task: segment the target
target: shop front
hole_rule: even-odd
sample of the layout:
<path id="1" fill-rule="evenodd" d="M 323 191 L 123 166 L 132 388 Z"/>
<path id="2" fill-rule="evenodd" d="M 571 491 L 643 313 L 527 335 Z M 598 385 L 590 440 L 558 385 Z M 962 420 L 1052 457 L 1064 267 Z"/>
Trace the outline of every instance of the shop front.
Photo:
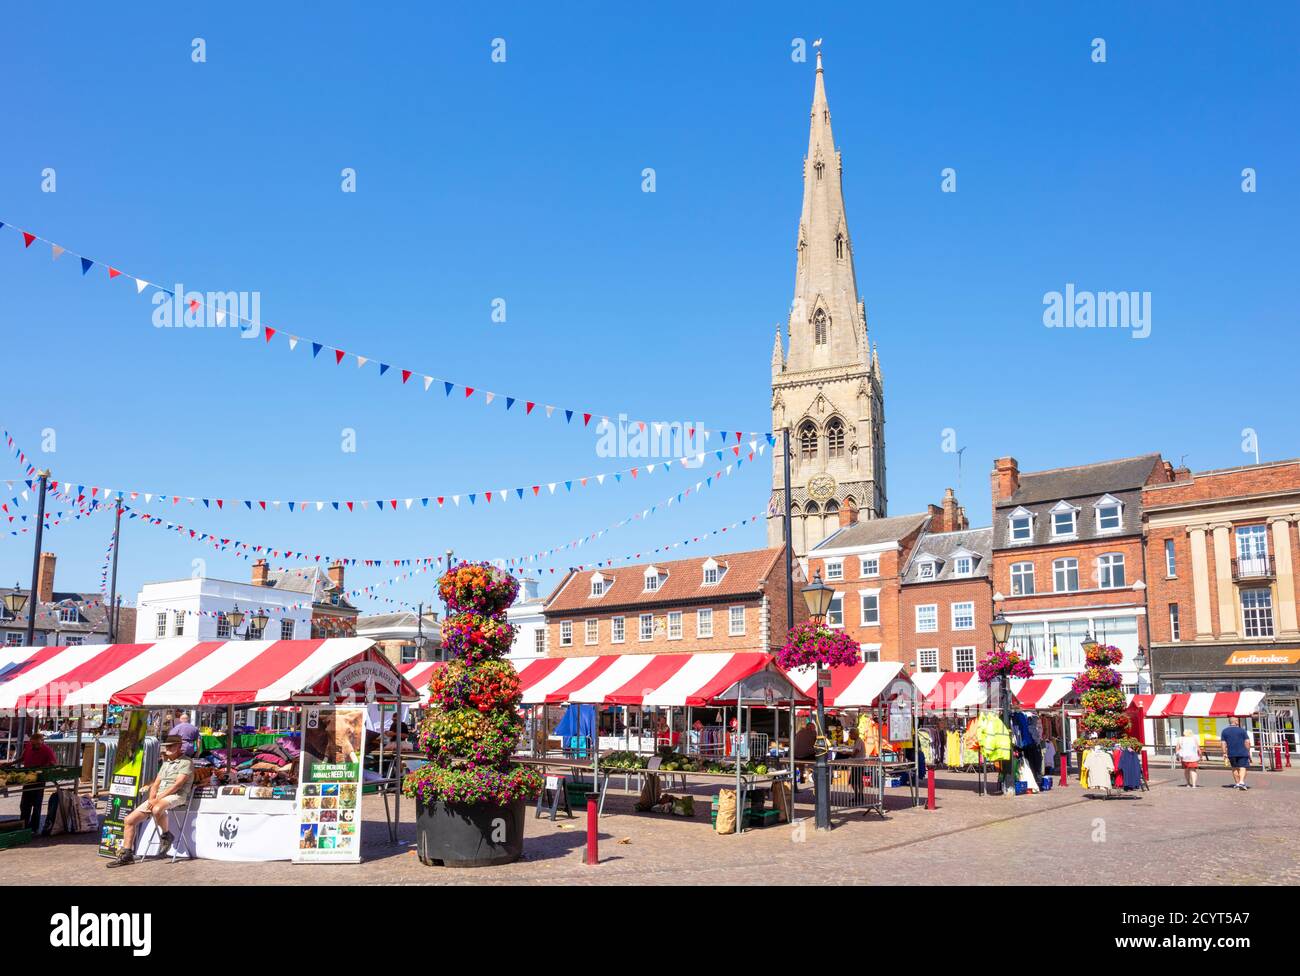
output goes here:
<path id="1" fill-rule="evenodd" d="M 1300 641 L 1280 642 L 1265 644 L 1153 645 L 1151 657 L 1156 692 L 1166 694 L 1229 693 L 1255 690 L 1264 694 L 1260 716 L 1245 723 L 1252 728 L 1266 721 L 1292 754 L 1297 752 L 1297 717 L 1300 713 Z M 1216 737 L 1226 719 L 1207 718 L 1199 733 Z"/>

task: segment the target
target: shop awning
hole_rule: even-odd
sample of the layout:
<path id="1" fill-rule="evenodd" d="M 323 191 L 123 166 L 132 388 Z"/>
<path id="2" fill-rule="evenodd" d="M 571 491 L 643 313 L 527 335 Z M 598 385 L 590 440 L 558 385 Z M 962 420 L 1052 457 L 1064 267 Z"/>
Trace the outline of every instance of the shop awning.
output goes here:
<path id="1" fill-rule="evenodd" d="M 987 691 L 974 672 L 929 672 L 912 674 L 912 679 L 923 695 L 923 709 L 930 711 L 957 710 L 978 707 L 985 704 Z"/>
<path id="2" fill-rule="evenodd" d="M 444 662 L 417 661 L 399 665 L 398 669 L 412 685 L 420 696 L 419 707 L 424 707 L 428 705 L 430 699 L 428 687 L 429 682 L 435 669 L 441 666 Z"/>
<path id="3" fill-rule="evenodd" d="M 904 666 L 899 662 L 866 662 L 848 666 L 831 668 L 831 687 L 824 690 L 824 703 L 826 707 L 850 708 L 866 708 L 874 706 L 886 690 L 902 674 Z M 804 667 L 790 671 L 789 676 L 793 683 L 809 697 L 816 697 L 816 667 Z M 915 685 L 903 674 L 909 693 Z"/>
<path id="4" fill-rule="evenodd" d="M 361 637 L 290 641 L 222 641 L 200 642 L 178 639 L 147 643 L 34 648 L 0 677 L 0 709 L 42 709 L 110 704 L 142 706 L 168 706 L 269 704 L 328 699 L 333 694 L 353 693 L 360 697 L 400 695 L 403 700 L 414 701 L 418 694 L 383 656 L 372 650 L 373 641 Z"/>
<path id="5" fill-rule="evenodd" d="M 1014 699 L 1019 707 L 1026 710 L 1046 710 L 1060 705 L 1063 700 L 1072 693 L 1073 678 L 1011 678 L 1011 686 Z"/>
<path id="6" fill-rule="evenodd" d="M 798 693 L 773 664 L 771 656 L 760 652 L 737 653 L 633 654 L 541 659 L 531 662 L 519 673 L 524 704 L 561 703 L 565 702 L 666 707 L 702 706 L 717 701 L 734 701 L 737 695 L 747 700 L 754 691 L 746 690 L 760 672 L 771 671 L 774 682 Z"/>
<path id="7" fill-rule="evenodd" d="M 1253 715 L 1258 711 L 1264 698 L 1264 693 L 1251 691 L 1224 693 L 1143 694 L 1129 696 L 1129 706 L 1141 709 L 1147 718 L 1207 717 L 1225 717 Z"/>

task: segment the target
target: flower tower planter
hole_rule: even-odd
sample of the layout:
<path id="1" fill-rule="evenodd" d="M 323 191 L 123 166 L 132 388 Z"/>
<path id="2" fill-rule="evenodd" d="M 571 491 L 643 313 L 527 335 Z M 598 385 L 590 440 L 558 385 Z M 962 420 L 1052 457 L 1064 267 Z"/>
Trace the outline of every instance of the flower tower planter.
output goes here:
<path id="1" fill-rule="evenodd" d="M 420 746 L 430 762 L 404 779 L 403 793 L 417 800 L 418 853 L 423 863 L 453 867 L 481 867 L 513 862 L 522 855 L 525 807 L 541 791 L 542 779 L 538 772 L 509 762 L 524 725 L 517 710 L 521 697 L 516 669 L 504 656 L 511 647 L 514 629 L 506 620 L 506 611 L 516 597 L 518 583 L 511 575 L 486 563 L 461 563 L 441 577 L 438 588 L 450 611 L 442 627 L 442 645 L 452 659 L 434 672 L 430 685 L 430 711 L 420 726 Z"/>
<path id="2" fill-rule="evenodd" d="M 1086 647 L 1086 670 L 1077 676 L 1073 684 L 1073 690 L 1079 697 L 1084 712 L 1080 722 L 1086 732 L 1072 744 L 1076 750 L 1084 750 L 1098 745 L 1107 750 L 1117 747 L 1138 747 L 1139 743 L 1131 736 L 1125 734 L 1130 725 L 1130 719 L 1126 712 L 1126 696 L 1122 689 L 1122 677 L 1112 666 L 1122 660 L 1122 650 L 1111 645 L 1091 644 Z"/>

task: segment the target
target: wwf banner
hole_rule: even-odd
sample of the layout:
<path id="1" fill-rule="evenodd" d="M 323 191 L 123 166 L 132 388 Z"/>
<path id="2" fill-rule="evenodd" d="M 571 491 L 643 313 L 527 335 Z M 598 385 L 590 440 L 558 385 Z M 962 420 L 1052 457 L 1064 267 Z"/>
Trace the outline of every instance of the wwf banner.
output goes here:
<path id="1" fill-rule="evenodd" d="M 298 840 L 293 859 L 297 863 L 360 862 L 361 791 L 366 710 L 364 706 L 310 706 L 303 709 L 303 729 L 297 807 Z"/>
<path id="2" fill-rule="evenodd" d="M 131 709 L 124 713 L 110 779 L 107 809 L 102 825 L 98 853 L 100 857 L 115 858 L 121 852 L 124 820 L 136 807 L 142 787 L 145 739 L 147 734 L 148 709 Z"/>

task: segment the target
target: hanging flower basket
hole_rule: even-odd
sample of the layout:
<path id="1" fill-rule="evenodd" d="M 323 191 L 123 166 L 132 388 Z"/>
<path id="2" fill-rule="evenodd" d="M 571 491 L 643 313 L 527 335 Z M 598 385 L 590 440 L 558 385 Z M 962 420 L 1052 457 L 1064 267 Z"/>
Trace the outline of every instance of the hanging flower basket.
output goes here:
<path id="1" fill-rule="evenodd" d="M 977 676 L 982 683 L 1012 677 L 1029 679 L 1033 677 L 1034 672 L 1031 664 L 1016 651 L 1003 648 L 994 651 L 979 662 L 977 668 Z"/>
<path id="2" fill-rule="evenodd" d="M 777 664 L 786 671 L 808 666 L 827 668 L 856 664 L 862 661 L 860 645 L 845 631 L 809 620 L 797 625 L 789 631 L 787 642 L 777 654 Z"/>

